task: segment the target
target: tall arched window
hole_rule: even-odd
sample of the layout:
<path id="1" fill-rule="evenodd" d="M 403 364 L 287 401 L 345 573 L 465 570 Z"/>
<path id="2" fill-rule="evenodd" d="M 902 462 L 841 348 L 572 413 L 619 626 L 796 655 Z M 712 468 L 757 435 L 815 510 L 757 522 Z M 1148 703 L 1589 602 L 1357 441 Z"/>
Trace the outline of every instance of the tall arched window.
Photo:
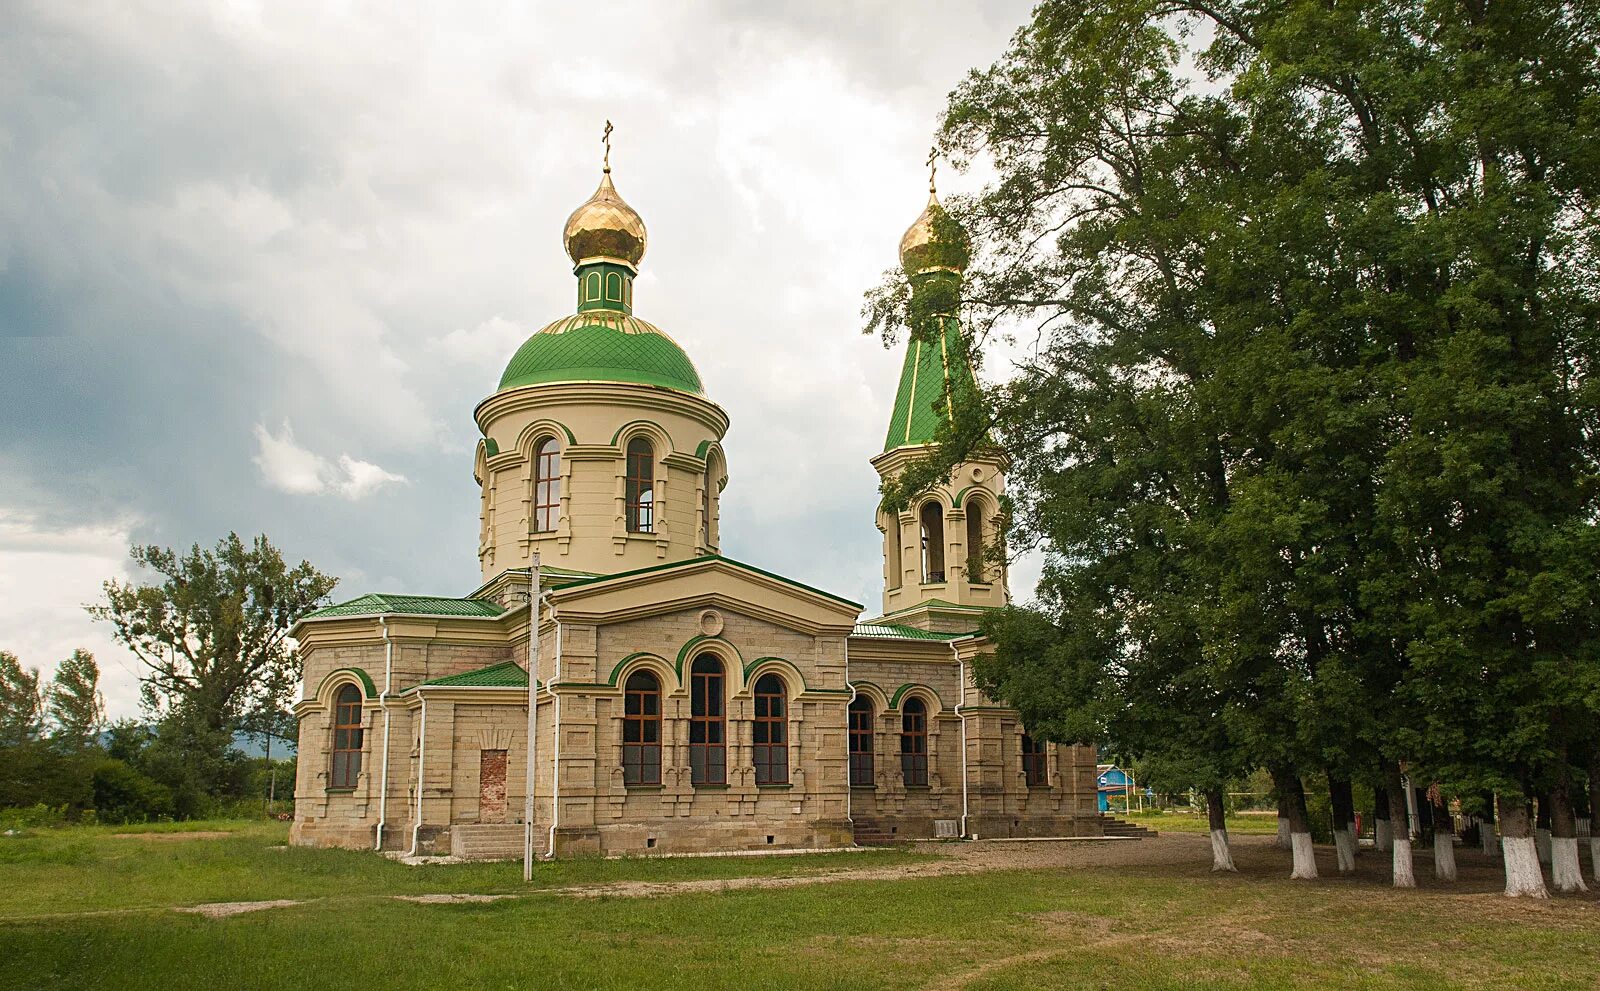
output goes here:
<path id="1" fill-rule="evenodd" d="M 1045 744 L 1041 741 L 1036 741 L 1029 735 L 1024 733 L 1021 738 L 1022 766 L 1026 784 L 1030 787 L 1041 787 L 1048 785 L 1048 779 Z"/>
<path id="2" fill-rule="evenodd" d="M 903 582 L 902 549 L 902 531 L 899 512 L 891 511 L 886 533 L 886 551 L 888 572 L 887 577 L 887 587 L 892 589 L 901 587 Z"/>
<path id="3" fill-rule="evenodd" d="M 928 742 L 926 705 L 920 698 L 914 696 L 907 698 L 902 708 L 901 763 L 903 782 L 907 787 L 923 787 L 928 785 Z"/>
<path id="4" fill-rule="evenodd" d="M 354 788 L 359 778 L 363 743 L 362 714 L 362 699 L 360 691 L 354 684 L 344 684 L 335 696 L 334 734 L 329 786 L 335 788 Z"/>
<path id="5" fill-rule="evenodd" d="M 755 715 L 753 730 L 755 772 L 757 785 L 784 784 L 789 780 L 785 686 L 781 678 L 768 672 L 756 681 L 754 689 Z"/>
<path id="6" fill-rule="evenodd" d="M 654 459 L 653 446 L 647 438 L 637 437 L 628 442 L 626 454 L 626 474 L 625 495 L 627 528 L 629 532 L 652 533 L 654 521 Z"/>
<path id="7" fill-rule="evenodd" d="M 875 777 L 874 715 L 872 701 L 867 697 L 859 694 L 848 706 L 849 762 L 849 782 L 852 787 L 870 788 L 874 786 Z"/>
<path id="8" fill-rule="evenodd" d="M 560 508 L 560 447 L 555 437 L 547 437 L 534 448 L 534 529 L 538 532 L 552 532 L 557 528 Z"/>
<path id="9" fill-rule="evenodd" d="M 923 583 L 940 583 L 945 581 L 943 512 L 941 504 L 936 501 L 929 501 L 923 505 L 920 511 L 921 535 L 920 533 Z"/>
<path id="10" fill-rule="evenodd" d="M 659 680 L 649 671 L 638 671 L 629 676 L 625 684 L 623 740 L 623 759 L 624 781 L 625 785 L 655 785 L 661 782 L 661 693 Z"/>
<path id="11" fill-rule="evenodd" d="M 715 656 L 703 654 L 696 658 L 691 667 L 691 697 L 690 752 L 691 780 L 694 785 L 720 785 L 726 783 L 726 725 L 724 695 L 724 673 L 722 663 Z"/>
<path id="12" fill-rule="evenodd" d="M 968 581 L 973 584 L 982 584 L 986 582 L 989 571 L 985 558 L 986 552 L 984 537 L 984 507 L 981 501 L 969 499 L 967 503 L 966 516 L 966 541 Z"/>

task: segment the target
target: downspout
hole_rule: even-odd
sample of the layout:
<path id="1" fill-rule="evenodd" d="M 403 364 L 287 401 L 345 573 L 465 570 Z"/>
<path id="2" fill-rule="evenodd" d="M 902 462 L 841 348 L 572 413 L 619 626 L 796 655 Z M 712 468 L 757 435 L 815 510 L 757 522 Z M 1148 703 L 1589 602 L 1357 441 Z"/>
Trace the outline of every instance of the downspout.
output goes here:
<path id="1" fill-rule="evenodd" d="M 963 839 L 968 836 L 968 766 L 967 743 L 967 721 L 964 711 L 966 684 L 965 665 L 953 640 L 950 645 L 958 665 L 958 673 L 960 689 L 958 702 L 954 710 L 960 721 L 962 748 L 962 810 L 960 826 L 960 833 Z"/>
<path id="2" fill-rule="evenodd" d="M 419 686 L 418 693 L 421 707 L 419 738 L 418 769 L 416 811 L 412 834 L 412 842 L 408 857 L 417 857 L 423 811 L 423 797 L 426 744 L 426 717 L 427 713 L 426 696 Z"/>
<path id="3" fill-rule="evenodd" d="M 376 829 L 375 850 L 381 853 L 386 823 L 386 803 L 387 799 L 390 751 L 390 740 L 392 716 L 389 707 L 389 696 L 392 685 L 393 642 L 390 640 L 386 617 L 380 617 L 380 623 L 385 644 L 385 676 L 383 693 L 380 700 L 384 708 L 384 727 L 382 747 L 383 761 L 381 772 L 379 818 Z"/>
<path id="4" fill-rule="evenodd" d="M 545 856 L 547 860 L 553 858 L 554 854 L 555 837 L 559 816 L 560 723 L 560 695 L 557 691 L 560 676 L 562 657 L 562 627 L 552 605 L 551 611 L 556 633 L 556 647 L 553 662 L 553 672 L 549 687 L 553 697 L 553 733 L 554 737 L 553 756 L 551 825 L 549 831 L 548 847 Z"/>
<path id="5" fill-rule="evenodd" d="M 525 781 L 524 826 L 524 882 L 531 882 L 534 847 L 533 830 L 537 760 L 538 606 L 541 597 L 538 574 L 538 555 L 535 553 L 530 594 L 529 619 L 528 672 L 527 763 Z"/>

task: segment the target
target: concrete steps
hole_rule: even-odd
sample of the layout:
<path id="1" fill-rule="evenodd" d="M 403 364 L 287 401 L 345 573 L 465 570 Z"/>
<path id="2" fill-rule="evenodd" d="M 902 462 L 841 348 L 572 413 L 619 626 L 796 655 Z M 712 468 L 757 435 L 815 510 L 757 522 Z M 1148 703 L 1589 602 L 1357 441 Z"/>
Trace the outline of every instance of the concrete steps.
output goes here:
<path id="1" fill-rule="evenodd" d="M 464 860 L 487 861 L 520 859 L 524 852 L 524 825 L 517 824 L 458 824 L 451 827 L 450 855 Z"/>
<path id="2" fill-rule="evenodd" d="M 1100 817 L 1104 836 L 1112 837 L 1140 838 L 1153 837 L 1159 834 L 1155 830 L 1108 815 L 1102 813 Z"/>
<path id="3" fill-rule="evenodd" d="M 881 847 L 902 845 L 910 842 L 909 838 L 904 838 L 898 835 L 891 826 L 873 818 L 855 817 L 853 825 L 853 833 L 854 841 L 857 846 L 876 846 Z"/>

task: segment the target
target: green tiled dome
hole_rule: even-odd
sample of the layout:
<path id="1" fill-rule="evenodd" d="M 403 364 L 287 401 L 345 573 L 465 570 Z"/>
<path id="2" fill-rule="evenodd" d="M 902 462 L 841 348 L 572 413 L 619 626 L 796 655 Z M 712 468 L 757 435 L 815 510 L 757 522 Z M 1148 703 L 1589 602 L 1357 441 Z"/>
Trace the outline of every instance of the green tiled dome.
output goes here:
<path id="1" fill-rule="evenodd" d="M 500 381 L 499 391 L 542 383 L 576 381 L 620 382 L 657 386 L 703 395 L 701 379 L 687 355 L 671 338 L 650 323 L 616 311 L 595 310 L 559 319 L 531 336 L 513 356 Z"/>

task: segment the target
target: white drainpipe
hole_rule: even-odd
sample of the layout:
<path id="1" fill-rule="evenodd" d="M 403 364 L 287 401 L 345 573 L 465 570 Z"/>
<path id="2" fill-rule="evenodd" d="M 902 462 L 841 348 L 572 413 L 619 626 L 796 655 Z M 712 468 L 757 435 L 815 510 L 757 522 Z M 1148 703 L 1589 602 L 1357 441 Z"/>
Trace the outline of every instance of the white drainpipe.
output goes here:
<path id="1" fill-rule="evenodd" d="M 529 620 L 528 670 L 527 763 L 525 781 L 524 826 L 524 882 L 531 882 L 534 851 L 533 829 L 537 756 L 537 740 L 538 606 L 540 598 L 539 556 L 535 552 L 531 573 Z"/>
<path id="2" fill-rule="evenodd" d="M 412 843 L 408 856 L 413 857 L 417 856 L 420 838 L 420 831 L 422 824 L 425 759 L 426 747 L 426 717 L 427 713 L 426 696 L 419 686 L 418 693 L 421 704 L 420 721 L 416 814 L 413 828 Z"/>
<path id="3" fill-rule="evenodd" d="M 560 676 L 562 657 L 562 627 L 559 619 L 555 618 L 554 609 L 552 605 L 552 617 L 555 624 L 556 636 L 556 646 L 550 687 L 553 697 L 553 731 L 554 737 L 553 758 L 551 823 L 549 831 L 548 847 L 545 855 L 547 859 L 554 857 L 555 835 L 559 819 L 560 719 L 560 694 L 556 691 Z"/>
<path id="4" fill-rule="evenodd" d="M 386 823 L 386 805 L 388 790 L 391 722 L 392 718 L 389 708 L 389 696 L 392 685 L 393 642 L 390 640 L 386 617 L 380 617 L 380 623 L 385 644 L 385 675 L 383 692 L 380 701 L 384 709 L 384 728 L 382 746 L 382 761 L 380 791 L 379 818 L 376 829 L 375 851 L 381 851 Z"/>
<path id="5" fill-rule="evenodd" d="M 961 837 L 966 838 L 968 834 L 968 767 L 967 744 L 967 723 L 964 710 L 966 684 L 965 667 L 954 641 L 951 641 L 952 652 L 958 664 L 958 673 L 960 688 L 959 699 L 954 711 L 960 720 L 962 749 L 962 812 L 960 826 Z"/>
<path id="6" fill-rule="evenodd" d="M 853 827 L 852 788 L 850 759 L 851 755 L 851 707 L 857 697 L 857 689 L 854 683 L 849 680 L 849 662 L 848 635 L 845 640 L 844 655 L 844 664 L 846 681 L 851 690 L 851 697 L 847 704 L 846 719 L 846 732 L 845 736 L 847 756 L 846 765 L 846 819 Z"/>

